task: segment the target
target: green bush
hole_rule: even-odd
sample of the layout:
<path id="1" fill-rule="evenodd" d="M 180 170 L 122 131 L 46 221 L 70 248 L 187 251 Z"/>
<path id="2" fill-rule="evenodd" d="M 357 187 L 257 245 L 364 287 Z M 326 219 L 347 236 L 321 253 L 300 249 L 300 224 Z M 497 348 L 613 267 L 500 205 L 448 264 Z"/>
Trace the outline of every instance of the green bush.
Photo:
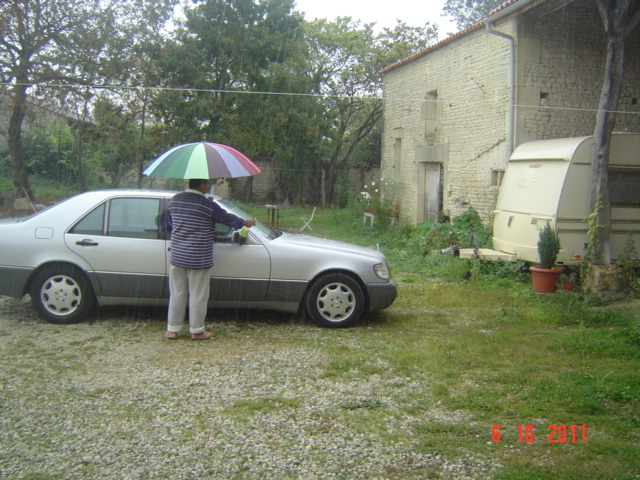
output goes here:
<path id="1" fill-rule="evenodd" d="M 620 274 L 620 284 L 621 288 L 624 293 L 629 293 L 636 298 L 638 298 L 638 280 L 636 270 L 638 259 L 638 253 L 631 233 L 629 233 L 624 247 L 617 262 Z"/>
<path id="2" fill-rule="evenodd" d="M 460 215 L 453 218 L 451 223 L 436 223 L 430 220 L 418 225 L 416 229 L 415 235 L 411 242 L 414 248 L 424 256 L 432 250 L 438 250 L 452 246 L 457 245 L 464 247 L 474 247 L 481 248 L 491 246 L 491 230 L 484 225 L 476 210 L 471 206 L 467 211 Z"/>

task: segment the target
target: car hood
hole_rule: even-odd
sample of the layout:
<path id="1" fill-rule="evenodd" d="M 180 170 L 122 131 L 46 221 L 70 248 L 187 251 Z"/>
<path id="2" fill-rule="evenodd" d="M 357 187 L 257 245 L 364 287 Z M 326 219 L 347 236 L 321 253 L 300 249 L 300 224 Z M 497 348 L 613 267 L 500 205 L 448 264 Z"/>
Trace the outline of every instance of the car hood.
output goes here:
<path id="1" fill-rule="evenodd" d="M 288 244 L 312 249 L 315 248 L 323 250 L 330 250 L 336 252 L 341 252 L 366 256 L 375 259 L 382 260 L 384 257 L 382 253 L 374 249 L 338 241 L 305 235 L 287 233 L 283 233 L 276 241 L 282 241 Z"/>

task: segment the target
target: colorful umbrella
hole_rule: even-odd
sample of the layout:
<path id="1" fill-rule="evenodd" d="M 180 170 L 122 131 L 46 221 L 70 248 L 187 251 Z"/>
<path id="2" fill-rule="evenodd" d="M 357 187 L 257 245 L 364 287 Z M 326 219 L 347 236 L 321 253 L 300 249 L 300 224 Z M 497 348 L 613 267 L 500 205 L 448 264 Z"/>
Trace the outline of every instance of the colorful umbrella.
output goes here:
<path id="1" fill-rule="evenodd" d="M 144 170 L 145 175 L 162 178 L 194 179 L 232 178 L 255 175 L 262 172 L 251 160 L 237 150 L 225 145 L 206 142 L 197 142 L 177 146 L 169 150 L 156 159 L 151 165 Z"/>

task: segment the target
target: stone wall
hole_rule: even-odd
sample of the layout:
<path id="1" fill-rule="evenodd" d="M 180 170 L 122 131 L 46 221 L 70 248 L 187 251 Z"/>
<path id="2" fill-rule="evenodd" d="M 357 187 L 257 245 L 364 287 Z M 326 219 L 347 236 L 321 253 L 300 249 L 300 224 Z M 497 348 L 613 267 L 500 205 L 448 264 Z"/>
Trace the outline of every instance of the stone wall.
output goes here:
<path id="1" fill-rule="evenodd" d="M 604 76 L 605 50 L 606 40 L 603 25 L 596 6 L 596 2 L 591 0 L 580 0 L 568 4 L 562 11 L 562 15 L 553 15 L 544 10 L 533 10 L 523 15 L 520 24 L 518 42 L 518 55 L 520 59 L 518 70 L 518 95 L 517 102 L 519 106 L 517 143 L 531 140 L 592 135 Z M 618 110 L 629 112 L 618 114 L 616 131 L 640 132 L 640 31 L 636 28 L 635 34 L 630 35 L 626 43 L 625 83 Z"/>
<path id="2" fill-rule="evenodd" d="M 486 214 L 495 202 L 497 188 L 490 188 L 490 168 L 504 169 L 507 157 L 506 119 L 509 93 L 506 87 L 509 53 L 508 42 L 477 29 L 466 36 L 443 46 L 408 64 L 391 71 L 384 75 L 385 115 L 382 159 L 383 175 L 394 178 L 401 186 L 401 212 L 418 224 L 424 220 L 424 211 L 420 204 L 427 193 L 424 179 L 426 163 L 442 164 L 442 209 L 446 215 L 457 215 L 471 206 Z"/>

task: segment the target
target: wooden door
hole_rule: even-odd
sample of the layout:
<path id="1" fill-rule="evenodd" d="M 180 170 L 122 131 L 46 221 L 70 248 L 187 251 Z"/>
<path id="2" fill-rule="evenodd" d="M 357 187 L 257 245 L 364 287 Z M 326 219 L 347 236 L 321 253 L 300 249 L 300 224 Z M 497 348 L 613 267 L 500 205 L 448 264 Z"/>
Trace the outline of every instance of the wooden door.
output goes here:
<path id="1" fill-rule="evenodd" d="M 424 200 L 425 208 L 425 220 L 429 220 L 438 221 L 438 214 L 442 211 L 441 198 L 441 171 L 442 165 L 439 163 L 429 162 L 425 164 L 426 168 L 425 175 L 425 196 Z"/>

